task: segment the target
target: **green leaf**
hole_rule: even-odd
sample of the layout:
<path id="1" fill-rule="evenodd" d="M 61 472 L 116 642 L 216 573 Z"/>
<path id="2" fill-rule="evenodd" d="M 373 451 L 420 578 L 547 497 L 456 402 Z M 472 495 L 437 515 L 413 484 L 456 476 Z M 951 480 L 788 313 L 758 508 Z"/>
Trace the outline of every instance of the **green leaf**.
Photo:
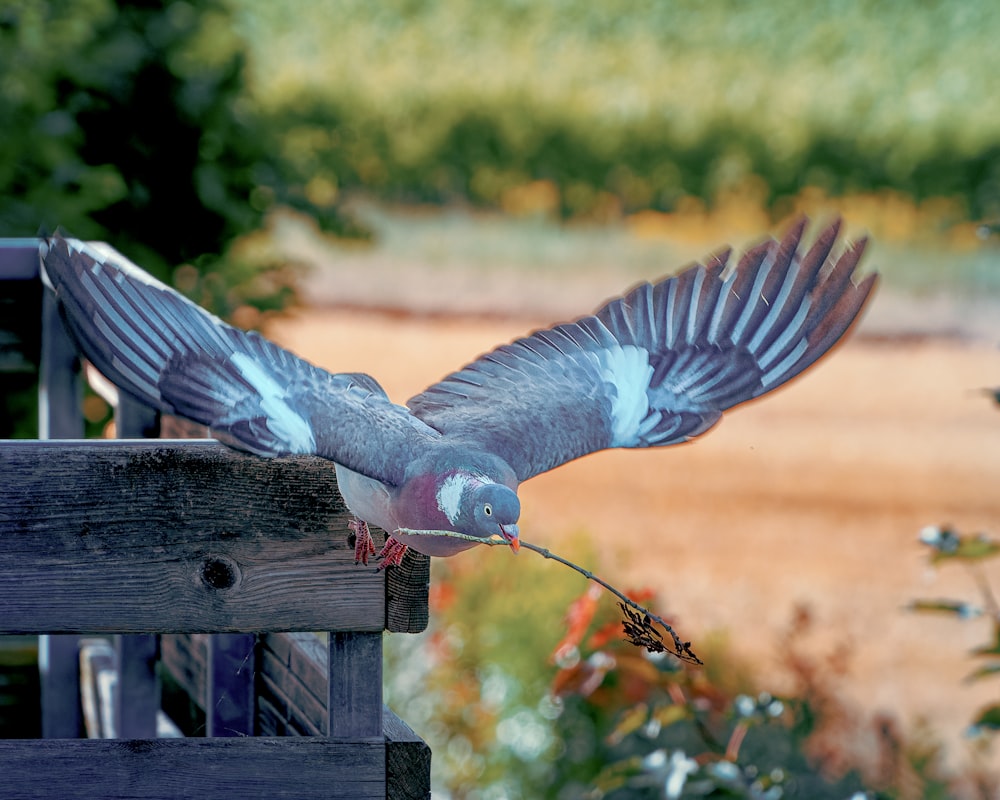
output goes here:
<path id="1" fill-rule="evenodd" d="M 937 600 L 914 600 L 906 608 L 911 611 L 922 613 L 931 613 L 955 615 L 962 619 L 971 619 L 983 615 L 983 608 L 963 601 L 941 599 Z"/>
<path id="2" fill-rule="evenodd" d="M 993 662 L 977 669 L 965 677 L 964 682 L 971 683 L 989 677 L 1000 674 L 1000 662 Z"/>
<path id="3" fill-rule="evenodd" d="M 996 704 L 983 709 L 973 723 L 973 727 L 977 729 L 984 729 L 993 732 L 1000 731 L 1000 704 Z"/>
<path id="4" fill-rule="evenodd" d="M 649 714 L 649 709 L 645 703 L 639 703 L 623 713 L 615 727 L 608 736 L 608 743 L 614 745 L 623 741 L 626 737 L 646 724 Z"/>
<path id="5" fill-rule="evenodd" d="M 657 708 L 652 717 L 663 727 L 667 727 L 681 721 L 691 717 L 691 713 L 687 705 L 671 704 Z"/>
<path id="6" fill-rule="evenodd" d="M 598 797 L 628 785 L 629 781 L 643 772 L 643 763 L 641 758 L 633 756 L 627 759 L 607 765 L 594 777 L 593 788 L 599 792 Z"/>
<path id="7" fill-rule="evenodd" d="M 982 534 L 961 536 L 958 547 L 952 552 L 937 552 L 931 557 L 932 563 L 953 559 L 973 561 L 989 558 L 1000 554 L 1000 543 L 993 539 Z"/>

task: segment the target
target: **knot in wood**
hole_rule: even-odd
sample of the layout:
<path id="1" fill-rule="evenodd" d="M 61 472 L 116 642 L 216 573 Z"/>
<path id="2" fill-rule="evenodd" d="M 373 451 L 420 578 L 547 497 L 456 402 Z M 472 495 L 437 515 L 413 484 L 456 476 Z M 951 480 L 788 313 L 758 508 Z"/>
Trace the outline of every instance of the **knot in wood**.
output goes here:
<path id="1" fill-rule="evenodd" d="M 229 558 L 222 556 L 211 556 L 205 560 L 202 569 L 202 580 L 213 589 L 221 591 L 230 589 L 239 581 L 240 573 L 238 566 Z"/>

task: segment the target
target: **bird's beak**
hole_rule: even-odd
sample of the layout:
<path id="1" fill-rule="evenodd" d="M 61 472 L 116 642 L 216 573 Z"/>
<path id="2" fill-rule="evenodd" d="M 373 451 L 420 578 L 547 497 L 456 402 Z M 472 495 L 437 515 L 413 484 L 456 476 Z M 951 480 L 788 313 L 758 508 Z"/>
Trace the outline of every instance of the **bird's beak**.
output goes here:
<path id="1" fill-rule="evenodd" d="M 519 530 L 517 524 L 504 526 L 503 524 L 499 526 L 503 537 L 509 545 L 515 554 L 519 552 L 520 547 L 519 534 Z"/>

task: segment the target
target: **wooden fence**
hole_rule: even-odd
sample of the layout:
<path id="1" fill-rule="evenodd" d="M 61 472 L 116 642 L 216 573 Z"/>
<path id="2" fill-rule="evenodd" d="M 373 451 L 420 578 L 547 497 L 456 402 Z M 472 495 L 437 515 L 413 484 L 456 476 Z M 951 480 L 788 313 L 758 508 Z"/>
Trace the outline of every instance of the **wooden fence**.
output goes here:
<path id="1" fill-rule="evenodd" d="M 429 561 L 416 553 L 387 574 L 356 566 L 346 533 L 348 517 L 329 461 L 308 457 L 265 460 L 237 453 L 213 441 L 82 440 L 78 358 L 59 321 L 52 296 L 41 289 L 35 240 L 0 240 L 0 373 L 39 375 L 39 440 L 0 440 L 0 634 L 40 634 L 42 739 L 0 739 L 0 794 L 11 797 L 230 797 L 421 798 L 429 796 L 430 749 L 382 703 L 382 631 L 416 632 L 426 627 Z M 119 434 L 155 433 L 158 420 L 146 409 L 122 402 L 115 410 Z M 186 738 L 159 738 L 165 710 L 170 711 Z M 75 739 L 82 729 L 99 738 Z"/>

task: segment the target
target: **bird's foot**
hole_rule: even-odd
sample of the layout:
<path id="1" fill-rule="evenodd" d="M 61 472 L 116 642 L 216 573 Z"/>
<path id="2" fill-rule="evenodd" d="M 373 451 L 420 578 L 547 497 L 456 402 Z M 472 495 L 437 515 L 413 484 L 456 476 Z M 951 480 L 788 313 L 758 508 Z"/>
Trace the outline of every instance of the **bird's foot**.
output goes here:
<path id="1" fill-rule="evenodd" d="M 408 549 L 408 546 L 391 537 L 387 537 L 385 544 L 376 557 L 379 561 L 379 565 L 376 571 L 380 571 L 385 568 L 391 566 L 400 566 L 403 558 Z"/>
<path id="2" fill-rule="evenodd" d="M 367 566 L 369 556 L 376 554 L 375 544 L 367 523 L 356 517 L 348 522 L 348 527 L 355 537 L 355 564 L 361 563 Z"/>

